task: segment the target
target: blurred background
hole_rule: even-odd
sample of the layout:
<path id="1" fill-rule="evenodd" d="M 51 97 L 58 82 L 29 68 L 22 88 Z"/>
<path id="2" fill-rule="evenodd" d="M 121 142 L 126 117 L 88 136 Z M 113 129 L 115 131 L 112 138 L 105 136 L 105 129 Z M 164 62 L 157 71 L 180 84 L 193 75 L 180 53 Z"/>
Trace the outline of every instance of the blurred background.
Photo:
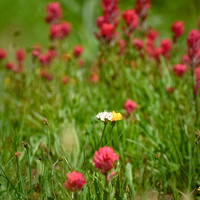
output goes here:
<path id="1" fill-rule="evenodd" d="M 39 43 L 43 46 L 48 45 L 48 27 L 44 21 L 45 13 L 45 7 L 49 0 L 43 0 L 39 1 L 33 0 L 0 0 L 0 48 L 3 48 L 10 52 L 13 46 L 27 48 Z M 65 42 L 67 42 L 70 48 L 77 44 L 81 44 L 84 48 L 84 58 L 92 58 L 96 53 L 98 47 L 98 43 L 94 36 L 94 32 L 96 29 L 95 23 L 97 16 L 101 15 L 100 0 L 59 0 L 63 10 L 64 19 L 72 24 L 72 30 Z M 200 0 L 152 0 L 152 4 L 147 21 L 148 24 L 152 26 L 160 32 L 161 38 L 166 37 L 171 37 L 170 26 L 176 20 L 182 20 L 185 24 L 185 33 L 181 40 L 184 40 L 189 30 L 197 27 L 197 21 L 200 14 Z M 119 0 L 119 7 L 121 11 L 132 8 L 135 4 L 135 0 Z"/>

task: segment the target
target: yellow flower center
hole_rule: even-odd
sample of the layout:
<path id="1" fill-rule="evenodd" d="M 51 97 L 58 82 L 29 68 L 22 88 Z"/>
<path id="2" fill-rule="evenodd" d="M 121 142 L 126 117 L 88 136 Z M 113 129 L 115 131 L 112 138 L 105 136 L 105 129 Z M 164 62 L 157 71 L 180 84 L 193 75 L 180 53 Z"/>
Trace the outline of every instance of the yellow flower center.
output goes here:
<path id="1" fill-rule="evenodd" d="M 111 121 L 115 121 L 113 122 L 118 121 L 122 119 L 122 117 L 121 113 L 117 113 L 114 111 L 111 113 L 112 117 Z"/>

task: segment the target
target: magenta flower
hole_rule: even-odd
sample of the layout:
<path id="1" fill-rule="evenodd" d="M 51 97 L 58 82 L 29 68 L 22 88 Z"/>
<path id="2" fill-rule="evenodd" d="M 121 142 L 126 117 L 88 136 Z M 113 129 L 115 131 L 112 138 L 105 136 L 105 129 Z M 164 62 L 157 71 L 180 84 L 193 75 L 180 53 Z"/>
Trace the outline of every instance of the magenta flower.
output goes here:
<path id="1" fill-rule="evenodd" d="M 64 184 L 64 186 L 65 188 L 74 192 L 78 190 L 82 190 L 81 189 L 86 182 L 83 176 L 84 175 L 78 172 L 74 171 L 71 173 L 67 173 L 66 176 L 67 174 L 67 179 Z"/>
<path id="2" fill-rule="evenodd" d="M 78 57 L 82 54 L 83 50 L 82 46 L 78 45 L 76 47 L 75 45 L 73 52 L 74 52 L 74 56 L 77 57 Z"/>
<path id="3" fill-rule="evenodd" d="M 187 69 L 187 67 L 186 66 L 181 64 L 178 64 L 174 66 L 173 70 L 175 75 L 180 77 L 184 74 Z"/>
<path id="4" fill-rule="evenodd" d="M 45 19 L 47 23 L 50 23 L 55 22 L 61 19 L 62 15 L 62 11 L 60 7 L 60 4 L 57 2 L 49 2 L 51 3 L 47 4 L 46 9 L 46 15 Z"/>
<path id="5" fill-rule="evenodd" d="M 127 112 L 127 113 L 131 114 L 138 106 L 135 102 L 129 99 L 125 101 L 127 102 L 124 103 L 124 108 Z"/>
<path id="6" fill-rule="evenodd" d="M 4 49 L 0 49 L 0 60 L 2 60 L 6 57 L 6 53 Z"/>
<path id="7" fill-rule="evenodd" d="M 100 150 L 96 151 L 95 150 L 95 154 L 93 160 L 93 164 L 99 169 L 100 169 L 102 174 L 106 175 L 114 166 L 115 161 L 120 157 L 112 151 L 114 150 L 110 147 L 106 146 L 104 147 L 98 149 Z"/>
<path id="8" fill-rule="evenodd" d="M 183 36 L 184 30 L 184 25 L 182 21 L 176 21 L 172 24 L 171 29 L 173 33 L 173 41 L 176 42 L 177 38 L 181 36 L 182 34 Z"/>

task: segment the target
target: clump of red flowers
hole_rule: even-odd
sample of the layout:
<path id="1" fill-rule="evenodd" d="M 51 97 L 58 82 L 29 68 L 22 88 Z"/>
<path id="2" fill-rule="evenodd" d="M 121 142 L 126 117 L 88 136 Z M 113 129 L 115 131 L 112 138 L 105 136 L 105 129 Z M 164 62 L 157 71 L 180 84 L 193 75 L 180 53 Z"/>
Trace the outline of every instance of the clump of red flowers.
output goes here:
<path id="1" fill-rule="evenodd" d="M 112 169 L 113 169 L 115 162 L 119 157 L 118 155 L 114 153 L 113 149 L 110 147 L 107 146 L 103 147 L 98 149 L 100 150 L 96 151 L 95 152 L 93 160 L 93 163 L 97 168 L 101 170 L 101 173 L 107 176 L 107 173 Z"/>
<path id="2" fill-rule="evenodd" d="M 50 2 L 46 7 L 46 18 L 45 18 L 47 23 L 49 23 L 49 34 L 51 39 L 53 40 L 57 39 L 59 40 L 63 40 L 70 32 L 71 28 L 71 24 L 67 22 L 63 21 L 61 21 L 62 15 L 62 11 L 59 3 L 57 2 Z"/>
<path id="3" fill-rule="evenodd" d="M 41 77 L 47 80 L 48 81 L 52 81 L 53 79 L 53 75 L 49 74 L 46 70 L 42 69 L 40 69 L 40 73 Z"/>
<path id="4" fill-rule="evenodd" d="M 161 39 L 160 45 L 161 49 L 161 53 L 165 58 L 169 58 L 170 56 L 170 52 L 172 48 L 172 44 L 170 40 L 168 39 L 163 39 L 162 41 Z"/>
<path id="5" fill-rule="evenodd" d="M 182 36 L 184 32 L 184 25 L 182 21 L 176 21 L 172 24 L 171 29 L 173 33 L 173 41 L 176 42 L 179 36 L 180 38 L 181 34 Z"/>
<path id="6" fill-rule="evenodd" d="M 118 5 L 118 1 L 116 0 L 102 0 L 101 3 L 102 8 L 103 12 L 103 15 L 98 17 L 96 21 L 96 24 L 99 29 L 99 32 L 96 32 L 95 34 L 97 38 L 101 41 L 108 43 L 112 40 L 114 35 L 115 29 L 116 28 L 118 24 L 119 14 Z"/>
<path id="7" fill-rule="evenodd" d="M 132 32 L 135 30 L 138 25 L 139 21 L 138 15 L 137 14 L 134 9 L 130 10 L 126 10 L 124 11 L 122 16 L 124 21 L 125 21 L 126 27 L 124 25 L 123 29 L 124 33 L 127 37 L 130 37 Z"/>
<path id="8" fill-rule="evenodd" d="M 57 2 L 49 2 L 51 3 L 47 4 L 46 9 L 46 15 L 45 19 L 47 23 L 54 23 L 60 20 L 62 16 L 62 11 L 59 3 Z"/>
<path id="9" fill-rule="evenodd" d="M 174 66 L 173 69 L 175 75 L 180 77 L 184 74 L 187 69 L 187 67 L 186 66 L 181 64 L 178 64 Z"/>
<path id="10" fill-rule="evenodd" d="M 73 173 L 67 173 L 66 176 L 67 174 L 67 179 L 64 184 L 64 187 L 69 190 L 73 192 L 77 191 L 82 189 L 83 186 L 86 182 L 84 177 L 83 174 L 75 171 L 71 172 Z"/>
<path id="11" fill-rule="evenodd" d="M 193 68 L 194 67 L 199 64 L 200 60 L 200 32 L 197 30 L 191 30 L 188 35 L 187 39 L 188 55 L 190 60 L 190 64 Z"/>
<path id="12" fill-rule="evenodd" d="M 61 40 L 65 38 L 70 33 L 71 27 L 70 23 L 66 22 L 63 22 L 59 23 L 50 25 L 49 32 L 50 30 L 50 38 L 53 39 L 57 39 Z"/>
<path id="13" fill-rule="evenodd" d="M 151 3 L 150 5 L 150 0 L 136 0 L 136 2 L 135 9 L 138 15 L 141 20 L 141 24 L 144 22 L 148 14 L 148 10 L 150 9 Z"/>

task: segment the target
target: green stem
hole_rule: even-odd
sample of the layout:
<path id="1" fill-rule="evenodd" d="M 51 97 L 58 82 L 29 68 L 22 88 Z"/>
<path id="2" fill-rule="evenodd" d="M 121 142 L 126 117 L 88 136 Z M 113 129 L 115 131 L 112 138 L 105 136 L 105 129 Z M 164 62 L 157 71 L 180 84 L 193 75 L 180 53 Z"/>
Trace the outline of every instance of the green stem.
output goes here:
<path id="1" fill-rule="evenodd" d="M 24 196 L 24 190 L 23 186 L 21 173 L 20 169 L 19 160 L 20 159 L 16 158 L 17 164 L 17 170 L 19 182 L 20 183 L 19 186 L 19 190 L 21 193 L 21 190 Z"/>
<path id="2" fill-rule="evenodd" d="M 103 139 L 105 131 L 107 124 L 107 122 L 104 123 L 104 128 L 102 134 L 99 146 L 100 148 L 103 140 Z"/>
<path id="3" fill-rule="evenodd" d="M 29 171 L 29 181 L 30 189 L 32 189 L 32 181 L 31 170 L 30 157 L 30 153 L 28 148 L 26 149 L 27 151 L 27 160 Z"/>
<path id="4" fill-rule="evenodd" d="M 110 134 L 111 134 L 111 139 L 110 140 L 111 144 L 111 148 L 113 146 L 112 141 L 112 132 L 115 125 L 115 122 L 112 122 L 111 125 L 112 126 Z"/>
<path id="5" fill-rule="evenodd" d="M 51 143 L 50 138 L 49 126 L 47 124 L 47 128 L 48 142 L 48 150 L 50 153 L 51 149 L 50 150 L 51 146 L 50 141 Z"/>

